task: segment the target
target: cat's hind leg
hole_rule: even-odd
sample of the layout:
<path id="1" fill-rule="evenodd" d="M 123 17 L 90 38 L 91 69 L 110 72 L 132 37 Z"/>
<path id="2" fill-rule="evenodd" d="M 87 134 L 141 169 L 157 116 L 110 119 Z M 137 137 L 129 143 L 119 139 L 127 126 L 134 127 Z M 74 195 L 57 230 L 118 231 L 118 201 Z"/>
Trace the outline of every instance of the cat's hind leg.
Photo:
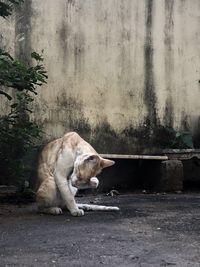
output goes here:
<path id="1" fill-rule="evenodd" d="M 62 209 L 58 207 L 52 207 L 48 208 L 40 207 L 38 208 L 39 212 L 47 214 L 56 215 L 62 214 Z"/>
<path id="2" fill-rule="evenodd" d="M 36 194 L 36 200 L 39 212 L 48 214 L 57 215 L 62 214 L 62 209 L 58 206 L 60 206 L 61 199 L 54 180 L 53 177 L 49 177 L 49 178 L 44 180 L 41 184 Z"/>

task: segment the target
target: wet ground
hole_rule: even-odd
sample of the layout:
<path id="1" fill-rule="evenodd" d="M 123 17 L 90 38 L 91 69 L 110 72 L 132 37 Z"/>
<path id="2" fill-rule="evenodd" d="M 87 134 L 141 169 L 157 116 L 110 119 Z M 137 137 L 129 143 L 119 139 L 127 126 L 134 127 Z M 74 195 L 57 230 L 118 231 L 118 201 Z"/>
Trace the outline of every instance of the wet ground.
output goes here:
<path id="1" fill-rule="evenodd" d="M 182 267 L 189 266 L 195 267 L 200 266 L 200 194 L 128 194 L 111 197 L 112 196 L 95 196 L 78 198 L 79 202 L 94 202 L 97 204 L 116 205 L 121 208 L 120 212 L 86 212 L 85 216 L 76 218 L 71 216 L 67 212 L 59 216 L 41 215 L 36 212 L 35 204 L 19 205 L 4 204 L 0 205 L 0 266 L 81 266 L 93 267 L 100 266 L 118 267 L 133 266 L 151 267 L 164 266 L 178 266 Z"/>

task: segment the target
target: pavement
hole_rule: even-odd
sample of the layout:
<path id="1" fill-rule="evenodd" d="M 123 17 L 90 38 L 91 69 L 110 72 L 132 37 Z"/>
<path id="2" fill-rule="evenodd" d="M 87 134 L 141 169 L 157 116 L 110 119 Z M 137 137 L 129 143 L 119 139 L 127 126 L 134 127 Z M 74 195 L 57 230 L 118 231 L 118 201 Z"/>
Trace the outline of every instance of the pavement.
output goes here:
<path id="1" fill-rule="evenodd" d="M 200 194 L 196 193 L 188 194 L 126 194 L 114 196 L 108 196 L 102 195 L 82 197 L 78 198 L 79 202 L 87 203 L 91 202 L 96 204 L 115 205 L 120 207 L 120 212 L 86 212 L 84 217 L 73 217 L 66 212 L 59 216 L 45 215 L 37 214 L 35 203 L 23 204 L 0 204 L 0 266 L 63 266 L 67 267 L 76 266 L 93 267 L 104 266 L 115 267 L 113 266 L 124 267 L 129 266 L 154 267 L 161 266 L 200 267 Z"/>

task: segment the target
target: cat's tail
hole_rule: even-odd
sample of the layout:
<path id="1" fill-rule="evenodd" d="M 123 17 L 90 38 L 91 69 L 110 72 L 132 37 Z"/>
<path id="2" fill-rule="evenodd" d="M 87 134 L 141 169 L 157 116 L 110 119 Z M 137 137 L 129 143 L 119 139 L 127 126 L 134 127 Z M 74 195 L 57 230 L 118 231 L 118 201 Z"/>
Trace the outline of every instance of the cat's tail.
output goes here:
<path id="1" fill-rule="evenodd" d="M 82 204 L 76 204 L 79 206 L 77 207 L 86 211 L 119 211 L 120 209 L 118 207 L 114 206 L 106 206 L 98 205 Z"/>

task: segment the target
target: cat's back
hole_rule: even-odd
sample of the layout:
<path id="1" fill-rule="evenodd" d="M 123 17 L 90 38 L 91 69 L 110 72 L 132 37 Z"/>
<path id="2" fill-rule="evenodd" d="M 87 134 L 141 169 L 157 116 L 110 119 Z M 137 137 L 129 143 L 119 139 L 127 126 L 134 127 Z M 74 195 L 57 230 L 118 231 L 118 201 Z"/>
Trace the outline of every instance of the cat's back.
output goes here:
<path id="1" fill-rule="evenodd" d="M 74 132 L 69 132 L 65 134 L 62 138 L 63 144 L 62 143 L 62 148 L 63 148 L 67 147 L 73 151 L 75 149 L 76 149 L 79 144 L 84 141 L 79 135 L 78 133 Z"/>
<path id="2" fill-rule="evenodd" d="M 67 147 L 72 150 L 74 150 L 80 142 L 83 139 L 75 132 L 71 132 L 64 134 L 63 137 L 55 139 L 56 140 L 51 141 L 45 145 L 40 154 L 39 159 L 39 164 L 43 164 L 44 163 L 48 165 L 51 165 L 55 163 L 57 159 L 58 153 L 60 151 Z"/>
<path id="3" fill-rule="evenodd" d="M 38 166 L 40 166 L 42 164 L 46 164 L 50 166 L 55 163 L 57 156 L 59 150 L 62 144 L 62 140 L 63 139 L 59 138 L 52 141 L 51 141 L 44 146 L 39 156 L 38 162 Z"/>

